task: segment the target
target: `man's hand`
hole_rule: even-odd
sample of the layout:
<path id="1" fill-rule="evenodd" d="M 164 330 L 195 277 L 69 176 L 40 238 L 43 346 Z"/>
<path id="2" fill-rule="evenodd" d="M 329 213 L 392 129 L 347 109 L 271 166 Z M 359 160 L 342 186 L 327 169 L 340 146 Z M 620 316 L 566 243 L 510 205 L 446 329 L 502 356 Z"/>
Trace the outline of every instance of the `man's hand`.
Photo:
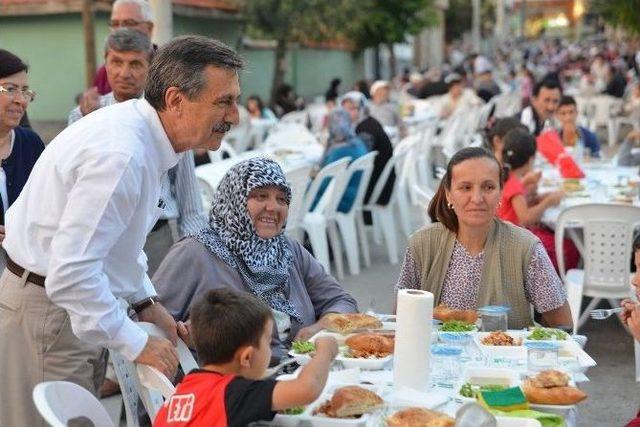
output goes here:
<path id="1" fill-rule="evenodd" d="M 621 303 L 621 307 L 623 307 L 624 311 L 619 314 L 621 319 L 624 324 L 628 324 L 628 319 L 629 319 L 637 304 L 637 303 L 630 299 L 624 299 Z"/>
<path id="2" fill-rule="evenodd" d="M 174 346 L 169 340 L 159 337 L 149 336 L 148 340 L 140 355 L 135 359 L 135 363 L 147 365 L 154 367 L 161 371 L 168 379 L 174 379 L 179 361 L 177 352 Z"/>
<path id="3" fill-rule="evenodd" d="M 80 110 L 83 116 L 85 116 L 99 108 L 99 104 L 100 96 L 98 92 L 97 87 L 92 87 L 85 90 L 81 96 L 79 104 Z"/>
<path id="4" fill-rule="evenodd" d="M 192 337 L 191 330 L 191 321 L 187 320 L 186 322 L 178 321 L 177 324 L 177 329 L 178 335 L 185 343 L 191 349 L 195 348 Z"/>
<path id="5" fill-rule="evenodd" d="M 319 321 L 309 326 L 301 328 L 297 333 L 294 339 L 296 341 L 306 341 L 324 328 Z"/>
<path id="6" fill-rule="evenodd" d="M 175 346 L 177 343 L 178 336 L 176 323 L 174 319 L 160 303 L 155 303 L 146 308 L 138 314 L 138 319 L 141 321 L 152 323 L 156 325 L 164 331 L 171 343 Z"/>

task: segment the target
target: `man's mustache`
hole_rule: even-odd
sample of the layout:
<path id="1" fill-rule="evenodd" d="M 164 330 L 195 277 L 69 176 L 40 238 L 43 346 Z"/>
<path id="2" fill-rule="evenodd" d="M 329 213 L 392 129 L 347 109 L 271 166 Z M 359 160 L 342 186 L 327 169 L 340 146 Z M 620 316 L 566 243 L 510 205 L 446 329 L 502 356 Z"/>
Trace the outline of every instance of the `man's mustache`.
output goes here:
<path id="1" fill-rule="evenodd" d="M 229 122 L 222 122 L 215 124 L 213 128 L 214 132 L 219 133 L 225 133 L 229 131 L 233 125 L 233 123 Z"/>

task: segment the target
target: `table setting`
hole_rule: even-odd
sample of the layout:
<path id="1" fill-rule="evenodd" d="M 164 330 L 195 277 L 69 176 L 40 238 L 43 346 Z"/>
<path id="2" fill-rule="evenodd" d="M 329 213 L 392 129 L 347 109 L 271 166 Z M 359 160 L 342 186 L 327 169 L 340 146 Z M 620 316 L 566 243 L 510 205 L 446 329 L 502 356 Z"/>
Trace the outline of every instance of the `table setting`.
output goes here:
<path id="1" fill-rule="evenodd" d="M 398 295 L 397 315 L 365 314 L 332 315 L 327 327 L 306 342 L 295 342 L 289 356 L 301 365 L 295 372 L 276 377 L 280 380 L 293 379 L 313 355 L 315 339 L 321 336 L 334 336 L 338 341 L 341 351 L 332 366 L 327 384 L 320 398 L 306 407 L 277 414 L 271 425 L 292 426 L 497 426 L 505 427 L 546 426 L 577 426 L 578 404 L 588 397 L 575 385 L 588 380 L 585 373 L 597 364 L 569 334 L 559 329 L 536 327 L 523 330 L 506 329 L 509 308 L 501 306 L 482 307 L 477 312 L 453 310 L 440 306 L 434 308 L 432 293 L 418 290 L 401 290 Z M 464 421 L 464 414 L 476 411 L 471 423 Z M 486 416 L 486 424 L 477 421 Z"/>

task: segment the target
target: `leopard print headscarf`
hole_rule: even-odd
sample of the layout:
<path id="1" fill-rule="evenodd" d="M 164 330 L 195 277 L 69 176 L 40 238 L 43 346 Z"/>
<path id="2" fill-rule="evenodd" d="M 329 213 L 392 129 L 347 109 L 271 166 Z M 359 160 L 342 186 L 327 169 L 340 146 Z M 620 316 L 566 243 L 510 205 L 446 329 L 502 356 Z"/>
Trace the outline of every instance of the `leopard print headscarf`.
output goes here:
<path id="1" fill-rule="evenodd" d="M 301 316 L 288 300 L 286 296 L 288 286 L 289 270 L 293 262 L 293 254 L 283 233 L 269 239 L 263 239 L 258 236 L 247 209 L 247 203 L 250 192 L 255 189 L 274 185 L 285 191 L 288 205 L 291 197 L 291 189 L 280 167 L 275 161 L 264 158 L 253 158 L 241 162 L 232 167 L 224 176 L 214 194 L 210 216 L 210 227 L 202 230 L 193 236 L 231 267 L 238 270 L 250 291 L 274 309 L 286 313 L 298 322 L 302 324 Z"/>

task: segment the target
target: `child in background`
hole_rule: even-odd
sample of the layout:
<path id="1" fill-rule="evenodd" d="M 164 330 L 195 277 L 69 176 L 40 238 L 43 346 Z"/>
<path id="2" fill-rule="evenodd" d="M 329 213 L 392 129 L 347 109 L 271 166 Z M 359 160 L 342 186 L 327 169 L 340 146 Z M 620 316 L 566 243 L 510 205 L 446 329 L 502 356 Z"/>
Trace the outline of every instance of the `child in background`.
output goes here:
<path id="1" fill-rule="evenodd" d="M 222 427 L 245 426 L 256 421 L 273 419 L 275 412 L 311 403 L 318 397 L 326 384 L 330 364 L 337 354 L 338 348 L 335 339 L 328 337 L 318 338 L 315 342 L 316 350 L 315 355 L 294 380 L 284 381 L 263 378 L 271 356 L 270 341 L 274 325 L 271 310 L 257 298 L 248 293 L 238 293 L 227 290 L 215 290 L 207 293 L 194 304 L 191 310 L 191 334 L 202 368 L 189 373 L 178 386 L 174 395 L 166 401 L 155 418 L 153 426 L 174 427 L 201 426 Z"/>
<path id="2" fill-rule="evenodd" d="M 540 239 L 556 269 L 558 269 L 555 250 L 555 239 L 554 232 L 539 223 L 546 209 L 550 207 L 558 205 L 564 196 L 562 190 L 539 195 L 528 202 L 526 196 L 526 191 L 523 182 L 523 178 L 532 171 L 536 152 L 536 142 L 534 136 L 524 129 L 514 129 L 505 134 L 502 159 L 507 176 L 497 214 L 502 219 L 527 228 Z M 571 241 L 566 239 L 564 243 L 565 263 L 567 269 L 574 268 L 577 264 L 579 259 L 577 250 Z"/>

